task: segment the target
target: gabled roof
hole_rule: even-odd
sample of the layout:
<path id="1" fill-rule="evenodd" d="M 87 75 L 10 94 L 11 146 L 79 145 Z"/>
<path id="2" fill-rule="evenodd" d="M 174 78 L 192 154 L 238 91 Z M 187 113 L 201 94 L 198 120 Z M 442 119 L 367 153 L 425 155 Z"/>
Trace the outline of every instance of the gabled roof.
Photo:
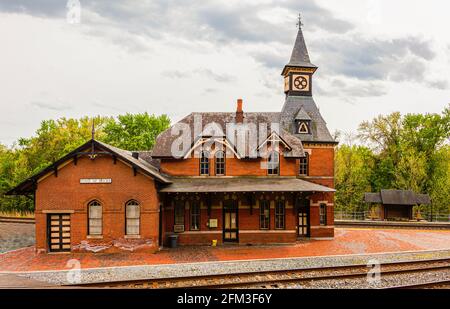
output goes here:
<path id="1" fill-rule="evenodd" d="M 410 190 L 382 190 L 378 193 L 365 193 L 364 197 L 364 201 L 368 203 L 374 203 L 388 205 L 426 205 L 431 203 L 431 200 L 428 194 L 417 194 Z"/>
<path id="2" fill-rule="evenodd" d="M 62 164 L 67 161 L 80 155 L 87 154 L 85 150 L 92 147 L 96 148 L 96 152 L 100 152 L 97 150 L 102 150 L 104 154 L 110 153 L 120 159 L 160 182 L 166 184 L 172 183 L 171 182 L 168 177 L 160 173 L 157 168 L 143 158 L 139 158 L 137 159 L 133 157 L 132 152 L 121 149 L 96 140 L 90 140 L 52 164 L 34 175 L 25 180 L 14 188 L 5 193 L 5 195 L 18 195 L 27 194 L 33 192 L 36 181 L 43 176 L 51 172 L 53 172 Z"/>
<path id="3" fill-rule="evenodd" d="M 208 124 L 218 125 L 222 130 L 225 138 L 226 132 L 227 124 L 236 124 L 235 119 L 236 112 L 220 112 L 210 113 L 206 112 L 204 113 L 192 113 L 187 116 L 178 122 L 178 124 L 186 124 L 190 129 L 192 146 L 198 141 L 201 136 L 194 136 L 194 133 L 203 133 L 194 131 L 194 121 L 196 117 L 201 117 L 203 129 Z M 280 113 L 258 112 L 253 113 L 244 113 L 244 118 L 243 125 L 254 125 L 257 131 L 255 135 L 259 138 L 260 129 L 261 129 L 260 125 L 266 125 L 267 133 L 267 137 L 270 135 L 271 131 L 270 125 L 273 123 L 278 124 L 280 121 Z M 180 135 L 172 135 L 172 128 L 170 128 L 158 135 L 155 145 L 151 154 L 153 158 L 173 158 L 171 148 L 173 143 Z M 291 151 L 285 152 L 285 157 L 304 157 L 303 147 L 301 141 L 287 131 L 280 128 L 280 137 L 291 147 Z M 252 153 L 255 149 L 246 149 L 247 154 Z M 246 157 L 244 153 L 239 153 L 240 157 Z M 251 147 L 251 145 L 246 146 Z"/>

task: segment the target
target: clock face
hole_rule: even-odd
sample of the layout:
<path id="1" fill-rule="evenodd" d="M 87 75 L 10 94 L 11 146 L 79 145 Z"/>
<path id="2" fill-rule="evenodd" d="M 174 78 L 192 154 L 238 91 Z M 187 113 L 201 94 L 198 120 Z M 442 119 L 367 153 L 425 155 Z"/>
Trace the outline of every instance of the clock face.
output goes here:
<path id="1" fill-rule="evenodd" d="M 310 91 L 310 77 L 307 75 L 293 75 L 293 90 L 298 91 Z"/>

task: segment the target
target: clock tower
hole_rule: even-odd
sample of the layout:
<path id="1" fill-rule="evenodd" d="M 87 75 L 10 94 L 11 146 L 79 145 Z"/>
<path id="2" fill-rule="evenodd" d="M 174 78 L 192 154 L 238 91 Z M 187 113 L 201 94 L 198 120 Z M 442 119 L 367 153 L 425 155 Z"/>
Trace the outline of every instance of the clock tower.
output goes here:
<path id="1" fill-rule="evenodd" d="M 286 95 L 297 96 L 312 96 L 312 76 L 318 67 L 311 63 L 301 26 L 303 25 L 300 20 L 298 24 L 299 27 L 295 43 L 289 63 L 285 66 L 282 72 L 282 76 L 284 77 L 284 91 Z"/>
<path id="2" fill-rule="evenodd" d="M 318 67 L 311 63 L 304 36 L 302 30 L 302 24 L 299 17 L 298 28 L 298 32 L 289 62 L 285 66 L 282 72 L 284 79 L 284 91 L 286 95 L 284 104 L 280 114 L 280 126 L 285 130 L 297 137 L 304 143 L 324 143 L 335 144 L 336 142 L 329 132 L 325 122 L 315 102 L 312 94 L 313 82 L 313 75 Z"/>

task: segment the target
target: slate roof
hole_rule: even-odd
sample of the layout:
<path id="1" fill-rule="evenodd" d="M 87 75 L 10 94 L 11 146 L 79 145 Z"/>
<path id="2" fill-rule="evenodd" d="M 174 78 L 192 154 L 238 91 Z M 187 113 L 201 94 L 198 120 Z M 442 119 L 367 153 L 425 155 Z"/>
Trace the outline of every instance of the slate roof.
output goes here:
<path id="1" fill-rule="evenodd" d="M 378 193 L 365 193 L 364 201 L 368 203 L 377 203 L 385 205 L 415 205 L 424 204 L 422 205 L 430 204 L 431 200 L 428 194 L 417 194 L 410 190 L 382 190 Z"/>
<path id="2" fill-rule="evenodd" d="M 216 113 L 207 112 L 203 113 L 192 113 L 178 122 L 186 124 L 190 127 L 191 133 L 191 140 L 193 145 L 201 136 L 194 136 L 194 121 L 195 117 L 201 117 L 202 123 L 202 128 L 205 129 L 205 125 L 213 123 L 223 130 L 221 133 L 226 135 L 226 127 L 227 123 L 235 123 L 235 112 L 214 112 Z M 154 149 L 151 154 L 153 158 L 157 158 L 172 157 L 171 148 L 173 143 L 178 137 L 178 135 L 172 135 L 170 127 L 169 129 L 163 132 L 157 137 Z M 260 124 L 267 124 L 267 138 L 271 132 L 270 127 L 271 123 L 279 123 L 280 113 L 272 112 L 260 112 L 258 113 L 244 113 L 244 119 L 243 124 L 255 124 L 257 129 L 259 129 Z M 280 129 L 280 137 L 289 144 L 292 150 L 284 153 L 285 157 L 304 157 L 305 155 L 301 141 L 287 131 Z M 258 140 L 257 144 L 263 143 L 263 140 Z M 245 152 L 251 153 L 248 148 Z M 259 137 L 259 130 L 257 134 Z M 239 154 L 243 156 L 244 158 L 244 154 Z"/>
<path id="3" fill-rule="evenodd" d="M 189 177 L 172 177 L 172 184 L 171 184 L 161 189 L 161 192 L 173 193 L 177 192 L 182 193 L 189 193 L 228 192 L 335 192 L 335 190 L 330 188 L 303 180 L 291 177 L 229 177 L 211 178 Z"/>
<path id="4" fill-rule="evenodd" d="M 289 63 L 285 66 L 285 70 L 286 68 L 287 67 L 297 67 L 312 68 L 316 68 L 318 67 L 311 63 L 309 55 L 305 41 L 302 29 L 300 27 L 297 34 L 296 40 L 294 46 Z M 284 69 L 283 72 L 284 74 Z"/>
<path id="5" fill-rule="evenodd" d="M 325 121 L 321 115 L 313 98 L 309 96 L 287 96 L 281 112 L 280 119 L 282 127 L 289 132 L 304 142 L 337 143 L 330 134 Z M 300 112 L 307 115 L 311 118 L 311 134 L 300 134 L 296 133 L 295 122 L 296 115 Z"/>
<path id="6" fill-rule="evenodd" d="M 99 141 L 95 141 L 100 145 L 104 147 L 114 153 L 118 154 L 121 158 L 126 160 L 140 168 L 145 172 L 152 176 L 163 183 L 169 183 L 171 182 L 168 176 L 164 175 L 160 173 L 158 168 L 151 162 L 155 161 L 149 156 L 149 152 L 146 151 L 140 152 L 138 150 L 139 156 L 138 160 L 131 155 L 134 152 L 121 149 Z"/>
<path id="7" fill-rule="evenodd" d="M 296 115 L 294 119 L 297 120 L 312 120 L 311 118 L 306 112 L 303 107 L 304 106 L 302 106 Z"/>

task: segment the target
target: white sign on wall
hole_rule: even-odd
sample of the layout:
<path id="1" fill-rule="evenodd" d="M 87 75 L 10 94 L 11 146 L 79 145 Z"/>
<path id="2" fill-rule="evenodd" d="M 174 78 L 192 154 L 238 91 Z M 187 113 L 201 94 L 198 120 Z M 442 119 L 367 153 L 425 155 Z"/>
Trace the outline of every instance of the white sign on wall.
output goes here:
<path id="1" fill-rule="evenodd" d="M 80 184 L 108 184 L 112 183 L 112 179 L 80 179 Z"/>

